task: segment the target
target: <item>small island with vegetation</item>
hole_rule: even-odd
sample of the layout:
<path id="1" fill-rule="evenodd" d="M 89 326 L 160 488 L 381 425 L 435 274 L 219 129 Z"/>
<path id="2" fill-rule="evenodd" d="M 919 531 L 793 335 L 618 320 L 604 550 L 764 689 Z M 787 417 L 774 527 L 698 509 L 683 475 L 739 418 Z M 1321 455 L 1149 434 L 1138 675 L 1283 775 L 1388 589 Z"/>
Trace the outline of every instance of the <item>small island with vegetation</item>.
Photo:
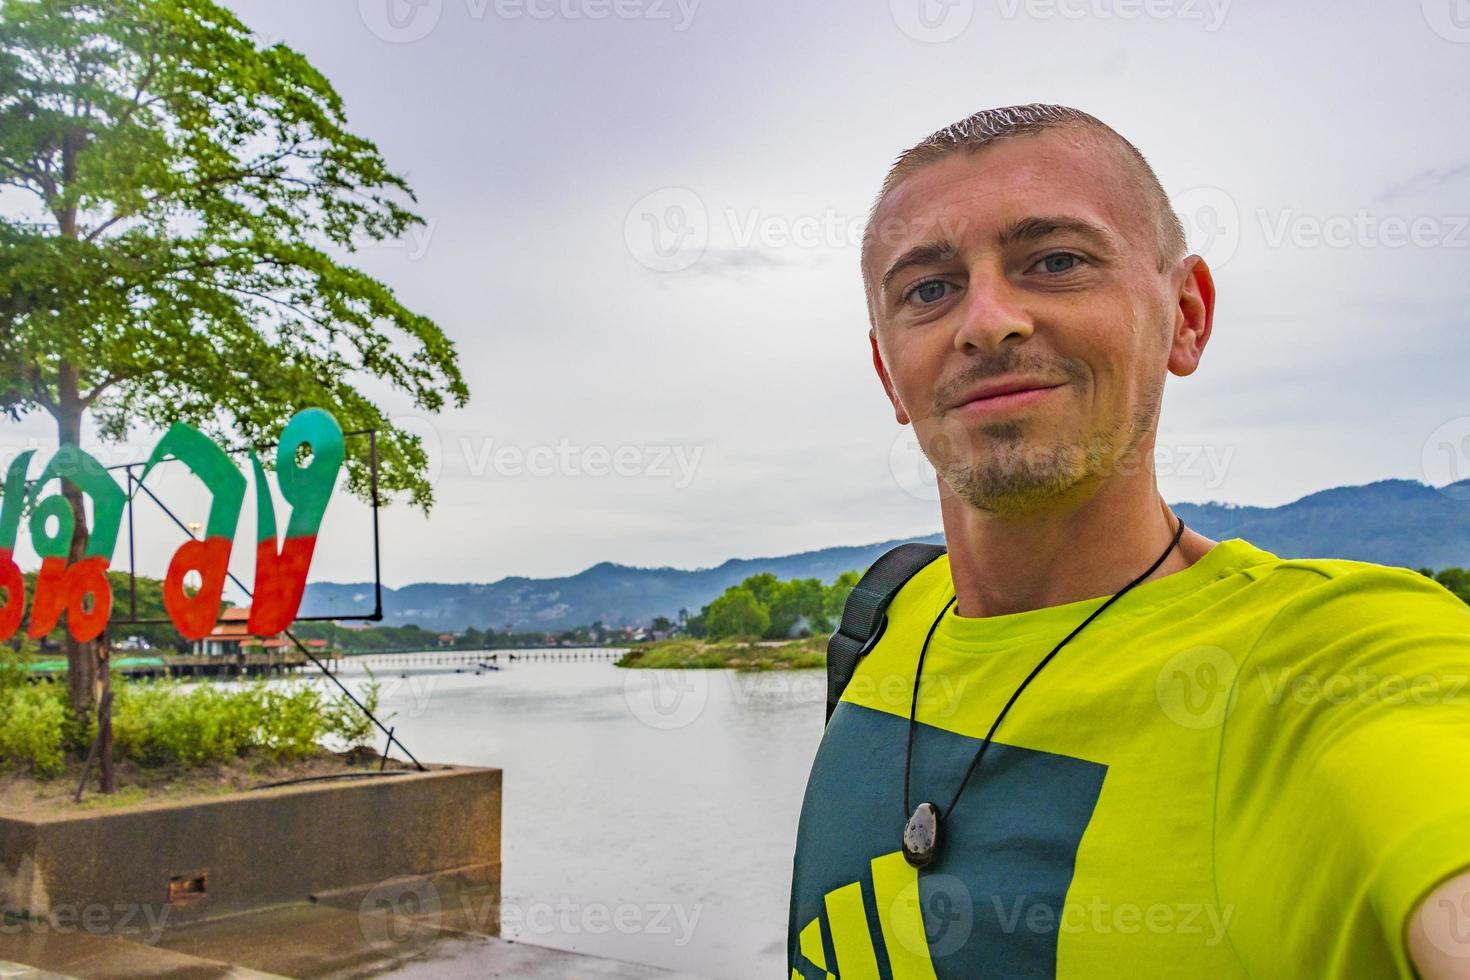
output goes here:
<path id="1" fill-rule="evenodd" d="M 680 668 L 731 668 L 748 671 L 814 668 L 824 668 L 827 636 L 813 636 L 787 641 L 771 641 L 749 636 L 715 640 L 691 638 L 675 638 L 635 645 L 616 662 L 616 666 L 659 669 Z"/>
<path id="2" fill-rule="evenodd" d="M 769 572 L 753 575 L 732 586 L 684 623 L 683 633 L 635 645 L 617 662 L 618 666 L 644 668 L 730 668 L 748 671 L 824 668 L 826 642 L 860 573 L 848 570 L 828 586 L 816 578 L 781 580 Z"/>

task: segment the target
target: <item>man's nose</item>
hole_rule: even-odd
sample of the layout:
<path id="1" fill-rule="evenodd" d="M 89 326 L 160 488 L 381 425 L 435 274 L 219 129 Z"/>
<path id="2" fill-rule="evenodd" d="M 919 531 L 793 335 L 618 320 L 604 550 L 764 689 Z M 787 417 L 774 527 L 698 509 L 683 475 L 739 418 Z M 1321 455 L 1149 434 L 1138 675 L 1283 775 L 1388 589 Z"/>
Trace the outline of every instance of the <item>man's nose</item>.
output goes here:
<path id="1" fill-rule="evenodd" d="M 989 352 L 998 350 L 1010 338 L 1024 340 L 1034 332 L 1033 323 L 1014 285 L 1001 271 L 987 268 L 971 268 L 953 344 L 960 350 L 977 349 Z"/>

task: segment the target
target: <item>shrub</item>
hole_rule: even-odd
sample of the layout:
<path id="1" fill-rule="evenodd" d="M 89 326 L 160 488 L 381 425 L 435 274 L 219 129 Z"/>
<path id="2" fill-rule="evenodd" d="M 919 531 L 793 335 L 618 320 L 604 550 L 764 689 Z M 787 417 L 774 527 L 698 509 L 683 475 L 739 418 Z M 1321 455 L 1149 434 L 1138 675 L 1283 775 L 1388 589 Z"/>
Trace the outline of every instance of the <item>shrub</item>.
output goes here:
<path id="1" fill-rule="evenodd" d="M 327 699 L 315 684 L 294 682 L 274 687 L 259 679 L 243 688 L 224 688 L 205 684 L 183 692 L 178 681 L 118 684 L 113 714 L 114 744 L 119 757 L 132 757 L 142 764 L 193 766 L 224 763 L 251 750 L 277 760 L 304 757 L 317 751 L 323 738 L 335 735 L 354 749 L 371 735 L 371 723 L 345 695 Z M 377 707 L 377 684 L 375 680 L 368 685 L 366 702 L 371 709 Z"/>
<path id="2" fill-rule="evenodd" d="M 65 720 L 68 714 L 64 685 L 43 682 L 39 684 L 22 684 L 0 687 L 0 758 L 9 767 L 27 767 L 37 775 L 48 776 L 61 772 L 64 765 L 63 738 Z"/>
<path id="3" fill-rule="evenodd" d="M 363 745 L 373 734 L 373 724 L 346 695 L 328 696 L 319 685 L 298 680 L 272 686 L 262 679 L 246 685 L 219 686 L 205 683 L 186 689 L 180 681 L 132 681 L 114 675 L 113 728 L 114 759 L 131 759 L 142 765 L 188 767 L 222 764 L 251 752 L 276 760 L 304 757 L 317 752 L 325 738 L 338 740 L 351 750 Z M 53 681 L 32 682 L 23 666 L 23 655 L 0 651 L 0 765 L 49 777 L 63 770 L 68 750 L 83 755 L 96 737 L 96 716 L 78 721 L 69 709 L 66 684 Z M 360 700 L 376 713 L 380 695 L 380 684 L 370 675 Z"/>

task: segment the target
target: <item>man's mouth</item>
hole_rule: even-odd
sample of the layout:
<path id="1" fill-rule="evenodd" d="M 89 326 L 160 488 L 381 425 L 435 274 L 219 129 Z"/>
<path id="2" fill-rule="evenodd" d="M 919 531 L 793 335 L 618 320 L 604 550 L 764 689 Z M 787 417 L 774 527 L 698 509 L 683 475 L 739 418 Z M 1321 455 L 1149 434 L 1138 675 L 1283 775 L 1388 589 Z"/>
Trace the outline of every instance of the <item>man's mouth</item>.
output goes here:
<path id="1" fill-rule="evenodd" d="M 1065 384 L 1042 381 L 1022 380 L 1002 380 L 979 386 L 963 396 L 952 408 L 963 416 L 977 416 L 1011 411 L 1039 403 Z"/>

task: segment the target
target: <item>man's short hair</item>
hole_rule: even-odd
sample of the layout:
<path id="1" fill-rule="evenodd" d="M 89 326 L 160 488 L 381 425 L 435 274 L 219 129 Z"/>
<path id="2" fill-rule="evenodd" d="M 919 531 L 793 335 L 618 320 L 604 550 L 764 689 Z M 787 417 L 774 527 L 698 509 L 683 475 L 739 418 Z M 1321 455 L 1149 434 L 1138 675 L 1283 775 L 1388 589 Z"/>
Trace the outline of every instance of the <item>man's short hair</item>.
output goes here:
<path id="1" fill-rule="evenodd" d="M 1094 116 L 1073 107 L 1036 103 L 981 110 L 936 132 L 901 154 L 890 170 L 869 213 L 861 255 L 865 294 L 869 304 L 870 321 L 876 325 L 872 305 L 872 279 L 868 264 L 874 237 L 880 232 L 876 224 L 878 211 L 884 199 L 902 180 L 917 169 L 959 152 L 975 152 L 1003 139 L 1036 134 L 1065 127 L 1082 127 L 1122 152 L 1126 165 L 1135 173 L 1155 226 L 1159 271 L 1165 271 L 1186 254 L 1187 246 L 1183 225 L 1151 166 L 1139 150 L 1130 142 Z"/>

